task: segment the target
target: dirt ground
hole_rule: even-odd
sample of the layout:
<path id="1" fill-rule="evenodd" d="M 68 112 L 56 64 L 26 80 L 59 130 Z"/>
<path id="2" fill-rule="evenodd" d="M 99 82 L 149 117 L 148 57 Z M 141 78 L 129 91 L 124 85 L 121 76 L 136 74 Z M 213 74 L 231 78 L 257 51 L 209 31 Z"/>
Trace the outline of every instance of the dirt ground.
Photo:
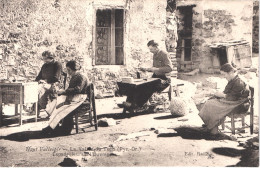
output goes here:
<path id="1" fill-rule="evenodd" d="M 12 125 L 8 127 L 5 126 L 0 128 L 0 167 L 43 167 L 70 166 L 62 161 L 68 154 L 71 159 L 67 159 L 66 163 L 73 159 L 79 166 L 177 166 L 217 166 L 221 167 L 230 166 L 258 166 L 258 148 L 250 148 L 250 152 L 242 146 L 247 140 L 258 136 L 258 114 L 255 114 L 255 125 L 257 132 L 250 136 L 248 128 L 245 133 L 237 133 L 234 137 L 227 129 L 223 132 L 227 135 L 216 139 L 209 136 L 202 127 L 203 123 L 197 113 L 191 113 L 183 117 L 173 117 L 169 111 L 158 113 L 142 113 L 122 115 L 122 109 L 117 108 L 115 104 L 125 100 L 125 97 L 115 97 L 117 98 L 96 99 L 98 119 L 105 118 L 113 118 L 117 124 L 113 126 L 105 127 L 99 127 L 98 131 L 94 131 L 94 127 L 86 128 L 77 135 L 73 129 L 72 135 L 47 138 L 43 137 L 40 133 L 41 129 L 47 126 L 47 121 L 32 122 L 19 126 Z M 186 76 L 181 76 L 181 79 L 188 80 L 191 82 L 203 82 L 208 77 L 212 75 L 204 74 L 200 74 L 192 77 Z M 258 146 L 258 137 L 256 140 L 255 146 Z M 246 122 L 250 121 L 247 116 Z"/>

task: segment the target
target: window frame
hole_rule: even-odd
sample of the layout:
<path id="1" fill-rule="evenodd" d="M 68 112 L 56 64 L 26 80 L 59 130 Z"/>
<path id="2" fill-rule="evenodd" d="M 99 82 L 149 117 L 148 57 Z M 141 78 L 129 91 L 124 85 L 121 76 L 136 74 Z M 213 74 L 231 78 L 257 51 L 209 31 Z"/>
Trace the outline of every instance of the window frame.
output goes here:
<path id="1" fill-rule="evenodd" d="M 126 14 L 126 10 L 125 7 L 94 7 L 93 13 L 94 11 L 93 18 L 92 35 L 92 66 L 104 67 L 113 66 L 125 66 L 126 64 L 126 58 L 125 45 L 126 39 L 125 41 L 126 25 L 125 18 Z M 111 64 L 111 61 L 110 64 L 96 64 L 96 28 L 97 30 L 96 23 L 97 19 L 96 15 L 98 10 L 111 10 L 111 15 L 113 10 L 114 12 L 116 10 L 119 9 L 123 10 L 123 46 L 122 45 L 123 51 L 123 64 L 116 64 L 115 59 L 116 61 L 116 56 L 114 55 L 113 59 L 111 56 L 111 58 L 114 62 L 114 64 Z M 114 44 L 115 42 L 115 33 L 113 38 L 113 36 L 111 36 L 111 43 L 114 39 Z M 111 25 L 111 31 L 115 31 L 116 27 L 115 26 L 115 24 L 113 28 Z M 112 19 L 112 16 L 111 18 L 111 24 L 112 26 L 112 20 L 115 20 L 115 18 Z M 115 47 L 116 47 L 115 43 L 114 46 Z M 114 50 L 114 54 L 116 53 Z"/>

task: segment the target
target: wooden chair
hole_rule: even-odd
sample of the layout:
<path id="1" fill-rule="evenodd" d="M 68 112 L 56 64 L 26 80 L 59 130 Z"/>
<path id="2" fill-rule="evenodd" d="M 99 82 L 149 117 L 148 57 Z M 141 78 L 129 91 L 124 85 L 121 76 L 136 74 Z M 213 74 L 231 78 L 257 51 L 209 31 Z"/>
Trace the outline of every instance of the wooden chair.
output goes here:
<path id="1" fill-rule="evenodd" d="M 95 126 L 95 130 L 98 130 L 97 117 L 96 111 L 95 96 L 94 89 L 94 85 L 92 83 L 88 86 L 87 93 L 88 97 L 76 110 L 74 116 L 75 120 L 74 125 L 75 123 L 76 133 L 78 133 L 78 128 L 79 130 L 78 124 L 79 126 L 79 121 L 78 121 L 79 116 L 82 117 L 88 115 L 86 114 L 88 111 L 89 119 L 91 126 Z M 94 124 L 93 125 L 93 121 L 92 123 L 93 119 L 94 120 Z"/>
<path id="2" fill-rule="evenodd" d="M 179 89 L 178 88 L 179 86 L 183 86 L 185 84 L 177 84 L 175 85 L 170 85 L 168 95 L 169 97 L 169 101 L 173 100 L 172 99 L 172 95 L 173 97 L 172 93 L 174 92 L 176 97 L 179 97 L 180 95 Z"/>
<path id="3" fill-rule="evenodd" d="M 250 86 L 249 85 L 250 93 L 249 99 L 250 103 L 250 107 L 247 111 L 243 113 L 239 113 L 233 112 L 229 115 L 227 116 L 231 118 L 231 121 L 228 121 L 231 122 L 231 127 L 230 127 L 224 124 L 228 122 L 226 121 L 223 121 L 222 126 L 223 131 L 225 128 L 225 127 L 231 130 L 232 134 L 235 134 L 235 130 L 245 129 L 246 128 L 250 127 L 250 133 L 253 134 L 254 122 L 254 88 Z M 245 121 L 245 117 L 248 115 L 250 115 L 250 125 L 246 124 Z M 240 128 L 236 128 L 235 126 L 235 122 L 237 122 L 240 121 L 242 122 L 242 127 Z M 237 121 L 236 121 L 237 119 L 241 119 Z"/>
<path id="4" fill-rule="evenodd" d="M 95 130 L 98 130 L 97 118 L 96 109 L 95 98 L 94 85 L 91 83 L 90 83 L 87 88 L 86 93 L 88 97 L 82 104 L 73 111 L 74 113 L 74 123 L 76 131 L 76 133 L 78 133 L 79 125 L 79 117 L 83 118 L 85 116 L 89 116 L 89 121 L 91 126 L 95 126 Z M 61 82 L 63 86 L 64 90 L 65 89 L 67 78 L 67 74 L 63 72 L 62 75 L 63 78 L 62 78 Z M 94 125 L 93 123 L 94 120 Z"/>

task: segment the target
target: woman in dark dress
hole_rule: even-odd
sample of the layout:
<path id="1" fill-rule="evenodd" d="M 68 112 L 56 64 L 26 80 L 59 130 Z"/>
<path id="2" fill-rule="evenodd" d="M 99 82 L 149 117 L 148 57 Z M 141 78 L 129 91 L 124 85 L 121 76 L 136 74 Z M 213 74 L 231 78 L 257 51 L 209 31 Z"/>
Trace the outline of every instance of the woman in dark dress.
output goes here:
<path id="1" fill-rule="evenodd" d="M 43 133 L 48 134 L 53 132 L 53 131 L 57 126 L 61 120 L 63 120 L 61 128 L 58 130 L 64 134 L 70 134 L 70 133 L 73 128 L 73 111 L 85 101 L 87 97 L 86 92 L 88 84 L 88 80 L 85 76 L 78 72 L 76 71 L 80 69 L 79 67 L 74 60 L 71 61 L 69 61 L 66 65 L 67 72 L 70 77 L 71 77 L 68 88 L 66 90 L 62 90 L 58 91 L 59 96 L 58 98 L 57 107 L 52 113 L 49 122 L 49 126 L 43 129 Z M 63 106 L 62 108 L 60 107 Z"/>
<path id="2" fill-rule="evenodd" d="M 218 92 L 214 94 L 216 98 L 208 100 L 205 104 L 200 111 L 199 116 L 201 117 L 207 128 L 211 133 L 212 134 L 217 134 L 218 132 L 218 127 L 224 120 L 227 115 L 234 111 L 241 112 L 246 110 L 247 108 L 240 107 L 242 106 L 246 103 L 248 102 L 249 90 L 249 88 L 244 81 L 241 80 L 237 74 L 236 69 L 229 64 L 227 63 L 228 64 L 224 64 L 221 68 L 221 72 L 225 77 L 228 81 L 228 83 L 226 87 L 225 88 L 224 92 Z"/>

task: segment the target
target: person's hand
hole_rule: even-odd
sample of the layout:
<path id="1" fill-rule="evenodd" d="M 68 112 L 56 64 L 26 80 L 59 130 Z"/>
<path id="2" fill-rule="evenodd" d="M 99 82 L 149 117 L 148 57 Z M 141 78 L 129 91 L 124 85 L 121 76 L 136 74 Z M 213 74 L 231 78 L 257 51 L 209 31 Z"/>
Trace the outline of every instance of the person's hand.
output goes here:
<path id="1" fill-rule="evenodd" d="M 147 71 L 148 68 L 144 68 L 142 67 L 138 69 L 141 71 Z"/>
<path id="2" fill-rule="evenodd" d="M 61 89 L 56 93 L 59 95 L 61 95 L 65 93 L 65 90 Z"/>
<path id="3" fill-rule="evenodd" d="M 39 80 L 39 84 L 46 84 L 48 83 L 44 80 Z"/>
<path id="4" fill-rule="evenodd" d="M 222 92 L 218 91 L 213 95 L 217 97 L 224 98 L 225 96 L 226 95 Z"/>

